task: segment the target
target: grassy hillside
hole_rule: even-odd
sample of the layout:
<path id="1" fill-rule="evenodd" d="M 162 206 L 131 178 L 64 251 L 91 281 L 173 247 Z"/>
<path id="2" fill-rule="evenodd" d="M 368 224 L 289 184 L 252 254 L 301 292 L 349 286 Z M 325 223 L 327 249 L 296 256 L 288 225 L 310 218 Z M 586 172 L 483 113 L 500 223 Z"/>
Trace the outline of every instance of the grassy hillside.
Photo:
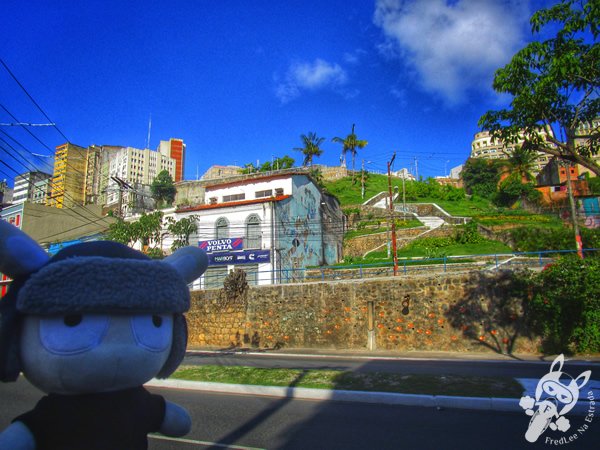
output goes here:
<path id="1" fill-rule="evenodd" d="M 534 214 L 518 208 L 514 209 L 500 208 L 493 205 L 489 200 L 474 196 L 470 197 L 465 196 L 464 190 L 440 185 L 431 179 L 421 182 L 405 181 L 405 195 L 407 203 L 435 203 L 452 215 L 472 218 L 480 224 L 489 226 L 513 224 L 520 225 L 530 225 L 554 228 L 559 228 L 563 226 L 562 221 L 553 214 Z M 382 192 L 388 192 L 388 177 L 384 175 L 369 174 L 365 183 L 365 198 L 361 198 L 361 182 L 358 174 L 353 184 L 351 177 L 324 183 L 326 190 L 337 197 L 343 208 L 353 205 L 360 205 L 370 198 Z M 392 188 L 397 187 L 399 192 L 402 196 L 402 180 L 392 177 Z"/>

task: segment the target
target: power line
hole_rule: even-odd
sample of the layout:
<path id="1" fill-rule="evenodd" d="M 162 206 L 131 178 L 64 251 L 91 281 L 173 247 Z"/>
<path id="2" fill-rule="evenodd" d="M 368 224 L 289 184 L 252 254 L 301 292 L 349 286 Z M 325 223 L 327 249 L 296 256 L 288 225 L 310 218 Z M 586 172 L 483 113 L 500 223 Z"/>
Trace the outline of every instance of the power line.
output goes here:
<path id="1" fill-rule="evenodd" d="M 21 88 L 27 96 L 38 109 L 44 116 L 61 135 L 67 142 L 71 142 L 58 127 L 49 117 L 41 107 L 34 99 L 29 93 L 23 85 L 16 77 L 4 61 L 0 57 L 0 62 L 13 79 Z"/>
<path id="2" fill-rule="evenodd" d="M 1 150 L 2 149 L 18 163 L 29 171 L 33 171 L 29 167 L 22 163 L 10 152 L 4 146 L 0 146 Z M 77 211 L 73 209 L 66 208 L 65 211 L 72 212 L 85 220 L 89 221 L 90 219 L 86 217 Z M 17 176 L 22 175 L 15 168 L 11 166 L 0 160 L 0 162 L 15 173 Z M 65 198 L 66 198 L 74 203 L 78 203 L 65 192 L 63 194 Z M 18 154 L 20 154 L 13 147 L 1 138 L 0 137 L 0 141 L 4 142 L 7 145 Z M 34 188 L 41 192 L 45 194 L 40 186 L 34 186 Z M 94 214 L 94 216 L 98 218 L 102 218 L 102 216 L 98 216 Z M 23 156 L 19 155 L 24 160 L 27 162 Z M 54 187 L 51 182 L 49 182 L 50 186 Z"/>

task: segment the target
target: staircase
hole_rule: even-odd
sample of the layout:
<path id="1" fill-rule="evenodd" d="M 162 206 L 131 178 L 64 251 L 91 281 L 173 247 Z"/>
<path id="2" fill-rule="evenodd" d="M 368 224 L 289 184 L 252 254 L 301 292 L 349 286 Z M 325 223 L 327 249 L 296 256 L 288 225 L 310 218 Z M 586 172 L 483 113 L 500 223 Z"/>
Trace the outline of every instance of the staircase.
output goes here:
<path id="1" fill-rule="evenodd" d="M 418 204 L 409 204 L 404 210 L 402 205 L 395 203 L 394 206 L 395 213 L 404 212 L 420 221 L 427 229 L 415 236 L 409 237 L 400 237 L 396 240 L 406 246 L 411 241 L 417 239 L 446 224 L 451 224 L 466 223 L 468 219 L 456 217 L 452 216 L 435 204 L 422 204 L 427 207 L 420 208 Z M 387 193 L 383 192 L 362 203 L 377 208 L 388 208 L 388 200 Z M 387 242 L 366 252 L 363 256 L 367 256 L 370 253 L 381 249 L 387 247 Z M 417 214 L 422 210 L 426 211 L 430 214 L 421 216 Z M 392 201 L 398 202 L 398 195 Z"/>

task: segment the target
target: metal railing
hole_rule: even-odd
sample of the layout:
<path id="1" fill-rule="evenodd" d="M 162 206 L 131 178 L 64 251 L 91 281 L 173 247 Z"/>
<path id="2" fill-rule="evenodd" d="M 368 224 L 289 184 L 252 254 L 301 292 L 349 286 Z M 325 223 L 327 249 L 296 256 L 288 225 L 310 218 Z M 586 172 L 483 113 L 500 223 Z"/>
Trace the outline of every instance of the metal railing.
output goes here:
<path id="1" fill-rule="evenodd" d="M 477 271 L 515 270 L 523 269 L 539 270 L 556 261 L 559 256 L 567 254 L 576 254 L 577 250 L 548 250 L 546 251 L 502 253 L 470 255 L 414 258 L 399 259 L 398 263 L 397 276 L 403 276 L 425 274 L 438 274 Z M 277 284 L 300 283 L 374 278 L 394 275 L 393 262 L 374 262 L 320 267 L 292 269 L 284 269 L 272 271 L 247 271 L 247 277 L 249 284 L 272 284 L 272 280 Z M 584 256 L 599 255 L 600 248 L 583 249 Z M 219 284 L 217 280 L 205 279 L 204 284 L 215 287 Z"/>

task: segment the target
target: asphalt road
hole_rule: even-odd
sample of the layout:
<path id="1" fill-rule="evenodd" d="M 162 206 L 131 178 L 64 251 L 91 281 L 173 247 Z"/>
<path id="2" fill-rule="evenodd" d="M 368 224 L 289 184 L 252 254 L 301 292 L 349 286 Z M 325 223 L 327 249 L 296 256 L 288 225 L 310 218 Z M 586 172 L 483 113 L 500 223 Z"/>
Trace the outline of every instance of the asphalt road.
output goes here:
<path id="1" fill-rule="evenodd" d="M 530 418 L 524 414 L 488 411 L 438 410 L 431 408 L 373 405 L 356 403 L 326 402 L 192 392 L 151 388 L 152 390 L 185 407 L 190 411 L 193 421 L 193 431 L 182 440 L 166 440 L 156 437 L 150 437 L 150 450 L 235 449 L 342 449 L 347 450 L 384 449 L 529 449 L 558 447 L 544 442 L 545 437 L 559 438 L 564 435 L 578 434 L 578 438 L 567 446 L 572 449 L 596 449 L 600 438 L 600 415 L 594 418 L 587 429 L 580 434 L 577 430 L 584 422 L 584 417 L 572 417 L 572 433 L 546 432 L 536 444 L 526 443 L 524 436 Z M 0 384 L 0 429 L 4 429 L 13 417 L 31 408 L 42 394 L 21 378 L 17 383 Z"/>
<path id="2" fill-rule="evenodd" d="M 316 369 L 330 369 L 347 370 L 359 372 L 377 372 L 411 374 L 451 375 L 464 376 L 504 376 L 516 378 L 539 378 L 548 373 L 552 361 L 520 361 L 506 360 L 502 361 L 476 360 L 411 359 L 405 358 L 368 358 L 362 357 L 356 358 L 340 356 L 313 356 L 307 357 L 302 355 L 286 356 L 275 353 L 249 354 L 241 352 L 188 352 L 183 364 L 188 365 L 218 365 L 229 366 L 234 365 L 256 367 L 279 368 Z M 580 373 L 585 370 L 592 370 L 593 379 L 600 379 L 600 362 L 566 361 L 564 370 L 571 374 Z"/>

